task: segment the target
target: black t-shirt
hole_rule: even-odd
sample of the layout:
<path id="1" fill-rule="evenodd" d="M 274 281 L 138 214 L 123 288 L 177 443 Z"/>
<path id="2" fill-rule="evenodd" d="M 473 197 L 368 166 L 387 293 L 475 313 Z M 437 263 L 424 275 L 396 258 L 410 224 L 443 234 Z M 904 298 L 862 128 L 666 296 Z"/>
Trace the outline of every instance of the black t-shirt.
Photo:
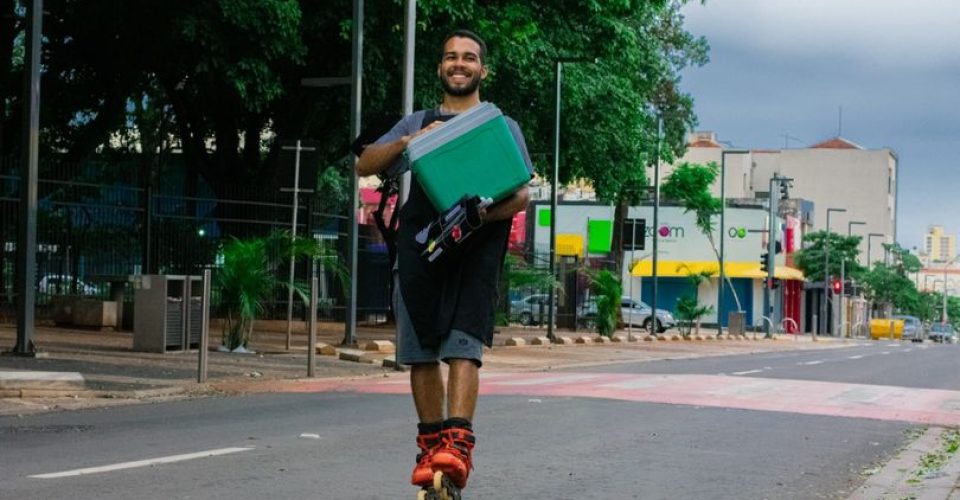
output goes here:
<path id="1" fill-rule="evenodd" d="M 415 241 L 415 235 L 439 216 L 413 174 L 415 181 L 411 183 L 409 197 L 399 213 L 400 221 L 397 237 L 398 269 L 401 293 L 421 345 L 426 348 L 435 348 L 452 329 L 460 330 L 479 339 L 487 345 L 492 345 L 495 314 L 498 298 L 498 280 L 508 243 L 511 226 L 510 219 L 487 223 L 453 249 L 444 250 L 444 256 L 432 264 L 420 255 L 425 247 Z M 423 116 L 420 129 L 435 120 L 446 121 L 455 115 L 441 115 L 435 110 L 428 110 Z M 522 148 L 526 157 L 526 149 L 524 144 Z"/>

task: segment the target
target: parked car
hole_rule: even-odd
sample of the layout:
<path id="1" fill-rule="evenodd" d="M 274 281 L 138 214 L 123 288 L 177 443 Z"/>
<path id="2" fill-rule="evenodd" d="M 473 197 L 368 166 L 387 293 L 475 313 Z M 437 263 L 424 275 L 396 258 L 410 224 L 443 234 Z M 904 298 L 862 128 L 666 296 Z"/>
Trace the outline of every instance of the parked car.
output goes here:
<path id="1" fill-rule="evenodd" d="M 99 289 L 96 285 L 89 284 L 70 275 L 65 275 L 49 274 L 42 276 L 38 282 L 38 289 L 39 293 L 49 295 L 70 295 L 74 294 L 85 295 L 98 295 Z"/>
<path id="2" fill-rule="evenodd" d="M 543 323 L 549 313 L 549 294 L 532 294 L 511 302 L 510 311 L 511 319 L 516 321 L 525 326 Z M 557 305 L 555 300 L 554 306 L 556 309 Z"/>
<path id="3" fill-rule="evenodd" d="M 953 344 L 958 342 L 958 336 L 952 325 L 949 323 L 935 323 L 930 326 L 928 337 L 932 342 L 949 343 Z"/>
<path id="4" fill-rule="evenodd" d="M 922 321 L 917 317 L 905 315 L 893 315 L 892 319 L 899 319 L 904 321 L 902 337 L 903 340 L 909 340 L 913 342 L 923 342 L 926 335 Z"/>
<path id="5" fill-rule="evenodd" d="M 621 313 L 623 324 L 640 327 L 652 332 L 653 320 L 651 313 L 651 307 L 645 303 L 628 297 L 621 297 Z M 676 325 L 676 320 L 670 311 L 658 308 L 656 323 L 656 332 L 661 333 Z M 596 303 L 590 298 L 582 309 L 581 317 L 585 326 L 592 328 L 596 320 Z"/>

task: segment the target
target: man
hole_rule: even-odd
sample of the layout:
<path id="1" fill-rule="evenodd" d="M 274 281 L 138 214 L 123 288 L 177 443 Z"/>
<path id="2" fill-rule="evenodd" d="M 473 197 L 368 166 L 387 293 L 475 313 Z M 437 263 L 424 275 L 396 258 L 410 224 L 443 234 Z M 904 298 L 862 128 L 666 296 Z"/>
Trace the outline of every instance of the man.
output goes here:
<path id="1" fill-rule="evenodd" d="M 413 398 L 419 419 L 417 443 L 420 449 L 412 479 L 414 486 L 430 486 L 435 472 L 442 472 L 461 488 L 465 486 L 471 467 L 471 455 L 475 442 L 472 425 L 479 386 L 479 369 L 482 363 L 483 347 L 492 345 L 498 278 L 506 250 L 513 215 L 525 208 L 530 198 L 526 185 L 508 197 L 486 208 L 469 205 L 469 219 L 481 221 L 480 227 L 452 251 L 446 252 L 440 262 L 429 262 L 420 255 L 424 247 L 415 240 L 416 233 L 439 217 L 417 181 L 413 181 L 407 202 L 400 211 L 394 293 L 395 316 L 397 320 L 397 362 L 411 366 L 410 376 Z M 444 97 L 438 108 L 419 111 L 401 120 L 390 131 L 364 150 L 356 166 L 359 176 L 379 174 L 398 175 L 408 169 L 401 156 L 412 138 L 441 125 L 446 120 L 480 103 L 479 88 L 489 71 L 485 64 L 486 46 L 480 37 L 469 31 L 455 31 L 444 40 L 438 73 Z M 522 134 L 515 121 L 507 118 L 508 124 L 531 174 L 533 170 Z M 448 379 L 445 391 L 440 361 L 449 364 Z"/>

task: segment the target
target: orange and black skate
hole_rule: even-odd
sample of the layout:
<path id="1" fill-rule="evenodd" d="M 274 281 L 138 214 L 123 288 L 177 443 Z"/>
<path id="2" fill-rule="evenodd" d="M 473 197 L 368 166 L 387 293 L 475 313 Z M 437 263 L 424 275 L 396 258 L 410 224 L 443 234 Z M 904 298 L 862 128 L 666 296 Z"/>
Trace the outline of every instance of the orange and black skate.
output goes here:
<path id="1" fill-rule="evenodd" d="M 434 424 L 420 424 L 417 438 L 417 442 L 420 452 L 417 456 L 417 463 L 412 473 L 411 484 L 425 488 L 433 486 L 434 480 L 434 470 L 432 466 L 432 459 L 434 454 L 442 445 L 442 441 L 440 437 L 441 423 Z"/>
<path id="2" fill-rule="evenodd" d="M 417 496 L 417 500 L 462 500 L 461 494 L 461 490 L 453 481 L 450 477 L 446 476 L 443 472 L 438 470 L 434 473 L 434 478 L 431 485 L 423 487 Z"/>
<path id="3" fill-rule="evenodd" d="M 475 445 L 475 437 L 469 422 L 463 419 L 451 419 L 446 422 L 440 434 L 442 445 L 434 454 L 432 464 L 435 471 L 440 471 L 454 483 L 460 489 L 465 488 L 472 466 L 472 451 Z"/>

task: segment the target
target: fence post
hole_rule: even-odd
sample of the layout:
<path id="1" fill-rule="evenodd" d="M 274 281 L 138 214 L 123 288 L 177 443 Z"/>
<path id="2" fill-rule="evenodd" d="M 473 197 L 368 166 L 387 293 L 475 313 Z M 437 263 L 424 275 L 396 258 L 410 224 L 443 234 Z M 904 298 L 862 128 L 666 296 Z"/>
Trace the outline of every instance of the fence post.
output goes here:
<path id="1" fill-rule="evenodd" d="M 316 311 L 317 307 L 318 283 L 318 278 L 315 271 L 316 267 L 314 264 L 314 272 L 312 273 L 309 305 L 310 309 L 308 316 L 309 320 L 308 351 L 307 360 L 308 360 L 307 373 L 307 377 L 314 377 L 316 364 L 316 333 L 317 318 Z"/>
<path id="2" fill-rule="evenodd" d="M 211 283 L 211 270 L 206 268 L 203 272 L 202 284 L 201 309 L 201 333 L 198 358 L 198 383 L 203 383 L 207 381 L 208 350 L 210 297 Z"/>

